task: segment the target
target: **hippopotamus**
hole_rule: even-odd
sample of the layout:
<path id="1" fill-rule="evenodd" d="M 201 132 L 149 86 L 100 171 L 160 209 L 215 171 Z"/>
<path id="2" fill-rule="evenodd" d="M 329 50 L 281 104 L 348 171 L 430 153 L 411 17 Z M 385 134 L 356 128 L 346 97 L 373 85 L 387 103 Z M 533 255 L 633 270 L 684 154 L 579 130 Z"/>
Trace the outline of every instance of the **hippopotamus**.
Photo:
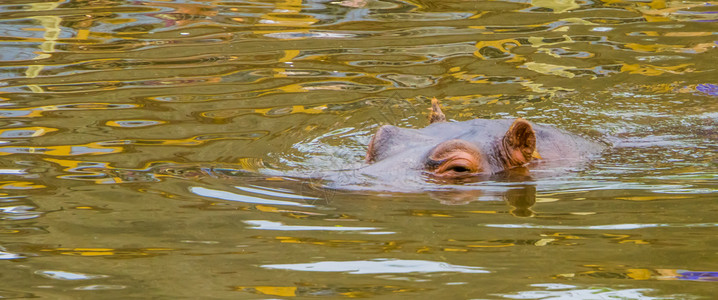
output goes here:
<path id="1" fill-rule="evenodd" d="M 368 165 L 361 169 L 361 173 L 373 177 L 381 177 L 389 181 L 393 178 L 412 176 L 417 176 L 434 183 L 449 184 L 472 182 L 495 177 L 495 175 L 517 173 L 523 176 L 529 176 L 532 168 L 547 164 L 569 166 L 580 163 L 604 148 L 601 144 L 550 126 L 534 124 L 522 118 L 514 119 L 476 119 L 459 122 L 447 122 L 438 100 L 434 98 L 431 104 L 430 125 L 419 129 L 401 128 L 390 125 L 381 126 L 374 135 L 369 143 L 365 159 Z"/>
<path id="2" fill-rule="evenodd" d="M 604 149 L 604 145 L 551 126 L 534 124 L 524 119 L 476 119 L 459 122 L 448 122 L 437 99 L 432 99 L 428 126 L 416 129 L 384 125 L 378 129 L 369 142 L 363 164 L 339 170 L 321 166 L 316 169 L 292 171 L 259 168 L 249 169 L 247 165 L 229 164 L 158 163 L 143 169 L 109 168 L 94 164 L 71 169 L 87 175 L 73 175 L 73 179 L 90 180 L 103 183 L 124 182 L 150 182 L 173 178 L 207 181 L 218 180 L 218 185 L 228 184 L 249 187 L 244 190 L 266 187 L 273 191 L 287 191 L 301 195 L 292 199 L 329 199 L 338 191 L 353 193 L 358 192 L 393 196 L 397 193 L 425 193 L 445 204 L 465 204 L 481 199 L 504 199 L 514 209 L 510 212 L 517 216 L 532 216 L 531 206 L 536 202 L 537 186 L 545 184 L 541 177 L 553 180 L 554 170 L 573 169 Z M 246 199 L 261 199 L 254 196 Z"/>

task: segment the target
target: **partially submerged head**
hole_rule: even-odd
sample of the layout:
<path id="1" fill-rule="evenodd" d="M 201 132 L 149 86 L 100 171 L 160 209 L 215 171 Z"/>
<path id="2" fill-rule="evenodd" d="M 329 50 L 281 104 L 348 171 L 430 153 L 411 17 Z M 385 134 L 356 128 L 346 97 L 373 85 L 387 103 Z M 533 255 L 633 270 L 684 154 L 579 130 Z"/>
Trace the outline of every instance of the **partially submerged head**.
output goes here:
<path id="1" fill-rule="evenodd" d="M 365 161 L 371 164 L 389 160 L 399 160 L 404 164 L 389 164 L 390 167 L 418 168 L 432 178 L 443 180 L 471 180 L 483 175 L 493 174 L 524 165 L 539 157 L 537 150 L 536 134 L 531 124 L 522 118 L 509 123 L 505 120 L 477 120 L 447 123 L 437 99 L 433 99 L 430 117 L 431 126 L 421 129 L 405 129 L 387 125 L 380 128 L 370 142 Z"/>

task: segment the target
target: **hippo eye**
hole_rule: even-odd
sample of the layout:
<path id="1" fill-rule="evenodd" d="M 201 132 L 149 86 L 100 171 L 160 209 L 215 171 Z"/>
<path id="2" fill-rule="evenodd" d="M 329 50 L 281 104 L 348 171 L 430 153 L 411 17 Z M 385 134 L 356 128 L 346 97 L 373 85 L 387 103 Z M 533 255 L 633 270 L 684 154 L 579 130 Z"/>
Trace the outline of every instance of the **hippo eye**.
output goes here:
<path id="1" fill-rule="evenodd" d="M 467 168 L 463 166 L 454 166 L 450 168 L 447 170 L 455 172 L 460 173 L 470 172 L 471 171 Z"/>
<path id="2" fill-rule="evenodd" d="M 472 164 L 474 163 L 468 159 L 464 158 L 454 158 L 449 161 L 435 170 L 439 173 L 450 174 L 454 174 L 460 176 L 466 175 L 468 173 L 473 173 L 477 172 L 478 166 Z"/>
<path id="3" fill-rule="evenodd" d="M 480 169 L 476 162 L 471 158 L 464 155 L 455 155 L 450 158 L 444 163 L 433 170 L 432 174 L 435 178 L 448 179 L 461 179 L 470 178 L 477 175 Z"/>
<path id="4" fill-rule="evenodd" d="M 425 167 L 428 172 L 434 177 L 446 179 L 456 179 L 469 178 L 477 175 L 482 171 L 481 154 L 478 148 L 469 142 L 464 140 L 449 140 L 438 145 L 430 152 Z"/>

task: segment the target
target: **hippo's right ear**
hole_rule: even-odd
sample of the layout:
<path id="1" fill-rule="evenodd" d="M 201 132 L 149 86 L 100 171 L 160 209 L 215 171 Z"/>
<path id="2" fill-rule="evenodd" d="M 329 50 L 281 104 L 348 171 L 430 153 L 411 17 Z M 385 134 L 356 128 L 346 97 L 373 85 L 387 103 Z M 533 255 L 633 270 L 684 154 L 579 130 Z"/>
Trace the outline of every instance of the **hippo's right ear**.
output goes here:
<path id="1" fill-rule="evenodd" d="M 540 158 L 536 149 L 536 135 L 532 125 L 527 120 L 519 118 L 510 126 L 503 139 L 504 147 L 506 151 L 506 161 L 509 167 L 522 165 L 530 161 L 535 158 Z"/>
<path id="2" fill-rule="evenodd" d="M 380 155 L 386 154 L 386 149 L 390 144 L 394 142 L 391 137 L 397 131 L 396 127 L 389 125 L 384 125 L 380 127 L 372 138 L 368 146 L 368 149 L 364 160 L 368 163 L 372 163 L 380 159 Z"/>

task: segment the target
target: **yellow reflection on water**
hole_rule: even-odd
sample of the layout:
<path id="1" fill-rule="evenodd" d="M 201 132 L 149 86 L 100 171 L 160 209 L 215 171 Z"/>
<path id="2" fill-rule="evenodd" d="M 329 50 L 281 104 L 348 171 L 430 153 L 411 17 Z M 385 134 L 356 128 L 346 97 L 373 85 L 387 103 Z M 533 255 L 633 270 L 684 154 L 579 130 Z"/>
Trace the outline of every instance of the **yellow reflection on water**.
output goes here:
<path id="1" fill-rule="evenodd" d="M 472 248 L 498 248 L 515 246 L 515 244 L 513 243 L 508 243 L 506 244 L 471 244 L 467 245 L 467 247 Z"/>
<path id="2" fill-rule="evenodd" d="M 372 244 L 374 246 L 381 247 L 381 244 L 374 245 L 374 242 L 367 240 L 353 240 L 345 239 L 347 240 L 337 239 L 323 239 L 304 237 L 278 236 L 273 237 L 269 236 L 253 236 L 253 238 L 262 239 L 271 239 L 281 242 L 279 243 L 302 244 L 325 246 L 334 247 L 352 246 L 368 244 Z M 392 245 L 391 243 L 387 243 L 387 245 Z"/>
<path id="3" fill-rule="evenodd" d="M 593 270 L 572 273 L 556 274 L 552 278 L 561 279 L 583 277 L 615 279 L 644 280 L 681 280 L 704 281 L 714 281 L 716 272 L 709 271 L 705 272 L 684 270 L 680 269 L 664 269 L 642 268 L 631 267 L 624 265 L 610 265 L 589 264 L 581 266 Z"/>
<path id="4" fill-rule="evenodd" d="M 669 195 L 659 195 L 657 196 L 634 196 L 618 197 L 614 198 L 619 200 L 640 201 L 651 201 L 658 200 L 679 199 L 689 199 L 693 198 L 691 196 Z"/>
<path id="5" fill-rule="evenodd" d="M 47 133 L 58 131 L 59 130 L 55 128 L 43 127 L 18 127 L 16 128 L 4 129 L 0 129 L 0 138 L 17 138 L 34 137 L 38 137 L 46 134 Z"/>
<path id="6" fill-rule="evenodd" d="M 455 248 L 443 248 L 440 250 L 447 252 L 468 252 L 468 250 L 467 249 Z"/>
<path id="7" fill-rule="evenodd" d="M 279 296 L 289 297 L 296 296 L 297 287 L 293 286 L 286 287 L 272 286 L 255 286 L 250 288 L 258 293 L 266 295 L 270 295 Z M 248 290 L 250 287 L 236 287 L 237 290 Z"/>
<path id="8" fill-rule="evenodd" d="M 537 7 L 542 7 L 551 9 L 553 13 L 563 13 L 580 7 L 578 3 L 574 0 L 531 0 L 532 6 Z"/>
<path id="9" fill-rule="evenodd" d="M 102 103 L 67 103 L 69 104 L 57 105 L 52 105 L 18 108 L 14 109 L 10 108 L 6 108 L 0 109 L 0 118 L 19 117 L 26 117 L 28 118 L 41 117 L 44 112 L 53 111 L 78 110 L 97 110 L 120 109 L 128 109 L 141 107 L 141 104 L 124 104 Z"/>
<path id="10" fill-rule="evenodd" d="M 33 60 L 40 60 L 52 57 L 50 53 L 55 52 L 56 43 L 61 31 L 60 27 L 61 17 L 49 15 L 47 16 L 35 16 L 31 17 L 39 22 L 45 31 L 43 38 L 44 40 L 39 47 L 41 51 Z M 55 2 L 50 2 L 30 3 L 28 11 L 50 11 L 56 8 L 65 1 L 57 1 Z M 35 64 L 30 66 L 29 66 L 25 73 L 27 78 L 36 78 L 45 66 L 46 65 Z M 40 93 L 44 92 L 42 88 L 36 85 L 28 85 L 29 89 L 36 93 Z"/>
<path id="11" fill-rule="evenodd" d="M 101 256 L 102 257 L 108 256 L 109 257 L 128 258 L 148 256 L 154 256 L 163 254 L 163 252 L 172 251 L 176 249 L 168 248 L 94 248 L 46 248 L 39 251 L 62 255 L 93 257 Z"/>
<path id="12" fill-rule="evenodd" d="M 131 128 L 138 128 L 164 124 L 169 123 L 166 121 L 157 120 L 135 119 L 129 120 L 121 120 L 108 121 L 104 124 L 112 127 Z"/>
<path id="13" fill-rule="evenodd" d="M 576 68 L 572 66 L 564 66 L 552 64 L 544 63 L 528 62 L 523 65 L 528 69 L 542 74 L 561 76 L 560 77 L 572 78 L 575 77 L 575 74 L 566 70 L 572 70 Z"/>
<path id="14" fill-rule="evenodd" d="M 106 146 L 101 143 L 96 142 L 87 144 L 73 145 L 47 146 L 40 147 L 24 146 L 8 146 L 0 147 L 0 156 L 4 155 L 19 154 L 36 154 L 56 156 L 67 156 L 90 155 L 102 155 L 122 152 L 123 147 L 110 147 Z"/>
<path id="15" fill-rule="evenodd" d="M 508 57 L 514 56 L 509 50 L 522 44 L 516 39 L 501 39 L 503 40 L 481 41 L 477 42 L 475 46 L 477 49 L 474 53 L 474 55 L 482 59 L 487 59 L 487 57 L 482 54 L 482 50 L 489 49 L 494 49 L 499 51 Z"/>
<path id="16" fill-rule="evenodd" d="M 260 25 L 276 27 L 288 27 L 289 29 L 254 30 L 254 33 L 258 34 L 289 33 L 307 33 L 311 32 L 308 28 L 319 21 L 319 20 L 308 14 L 301 13 L 303 6 L 302 0 L 282 0 L 274 4 L 275 8 L 272 12 L 269 12 L 262 15 L 257 25 Z M 301 35 L 286 35 L 272 36 L 281 39 L 299 39 L 306 38 Z"/>
<path id="17" fill-rule="evenodd" d="M 648 44 L 628 43 L 624 46 L 630 49 L 641 52 L 664 52 L 666 51 L 684 53 L 702 53 L 712 49 L 716 47 L 715 43 L 697 43 L 690 47 L 682 45 L 653 44 Z"/>
<path id="18" fill-rule="evenodd" d="M 108 162 L 47 158 L 43 160 L 62 166 L 64 171 L 72 174 L 59 175 L 58 178 L 93 182 L 97 184 L 112 184 L 138 182 L 154 182 L 159 181 L 163 178 L 176 178 L 188 180 L 203 178 L 210 176 L 231 177 L 246 171 L 255 171 L 260 163 L 256 159 L 246 158 L 240 158 L 236 164 L 223 164 L 219 166 L 209 164 L 204 166 L 198 163 L 183 164 L 170 161 L 154 161 L 146 163 L 143 167 L 135 168 L 120 168 L 111 166 Z M 263 206 L 257 209 L 282 213 L 288 216 L 299 215 L 310 215 L 314 213 L 278 209 L 274 211 L 268 206 Z M 172 194 L 160 193 L 166 197 L 173 198 Z"/>
<path id="19" fill-rule="evenodd" d="M 346 284 L 326 286 L 307 283 L 302 283 L 301 285 L 295 286 L 235 286 L 234 290 L 253 294 L 286 297 L 316 297 L 320 296 L 358 298 L 364 298 L 388 294 L 391 295 L 396 295 L 400 293 L 415 293 L 422 289 L 400 287 L 398 286 L 381 285 L 375 286 L 367 284 L 362 284 L 354 285 Z"/>
<path id="20" fill-rule="evenodd" d="M 439 217 L 441 218 L 454 217 L 454 216 L 445 212 L 438 211 L 422 210 L 411 210 L 409 212 L 411 216 L 430 217 Z"/>
<path id="21" fill-rule="evenodd" d="M 32 182 L 24 181 L 0 181 L 0 189 L 38 189 L 47 187 L 45 185 L 37 184 Z"/>
<path id="22" fill-rule="evenodd" d="M 255 109 L 254 112 L 265 116 L 269 116 L 280 115 L 301 113 L 310 114 L 319 114 L 323 112 L 327 107 L 326 105 L 322 105 L 309 108 L 303 105 L 295 105 L 291 107 L 288 107 L 280 111 L 276 108 Z"/>
<path id="23" fill-rule="evenodd" d="M 688 68 L 694 64 L 683 64 L 675 66 L 661 66 L 633 64 L 623 64 L 621 68 L 621 72 L 632 74 L 639 74 L 647 76 L 658 76 L 664 74 L 664 73 L 679 74 L 689 73 L 693 71 L 693 69 Z"/>
<path id="24" fill-rule="evenodd" d="M 148 139 L 126 140 L 119 140 L 96 142 L 74 145 L 66 145 L 35 147 L 31 146 L 8 146 L 0 147 L 0 155 L 23 154 L 37 154 L 55 156 L 99 155 L 111 154 L 122 152 L 125 145 L 166 146 L 198 146 L 209 142 L 221 140 L 246 139 L 253 140 L 266 134 L 262 132 L 255 132 L 253 133 L 234 133 L 210 135 L 201 135 L 183 139 Z"/>

